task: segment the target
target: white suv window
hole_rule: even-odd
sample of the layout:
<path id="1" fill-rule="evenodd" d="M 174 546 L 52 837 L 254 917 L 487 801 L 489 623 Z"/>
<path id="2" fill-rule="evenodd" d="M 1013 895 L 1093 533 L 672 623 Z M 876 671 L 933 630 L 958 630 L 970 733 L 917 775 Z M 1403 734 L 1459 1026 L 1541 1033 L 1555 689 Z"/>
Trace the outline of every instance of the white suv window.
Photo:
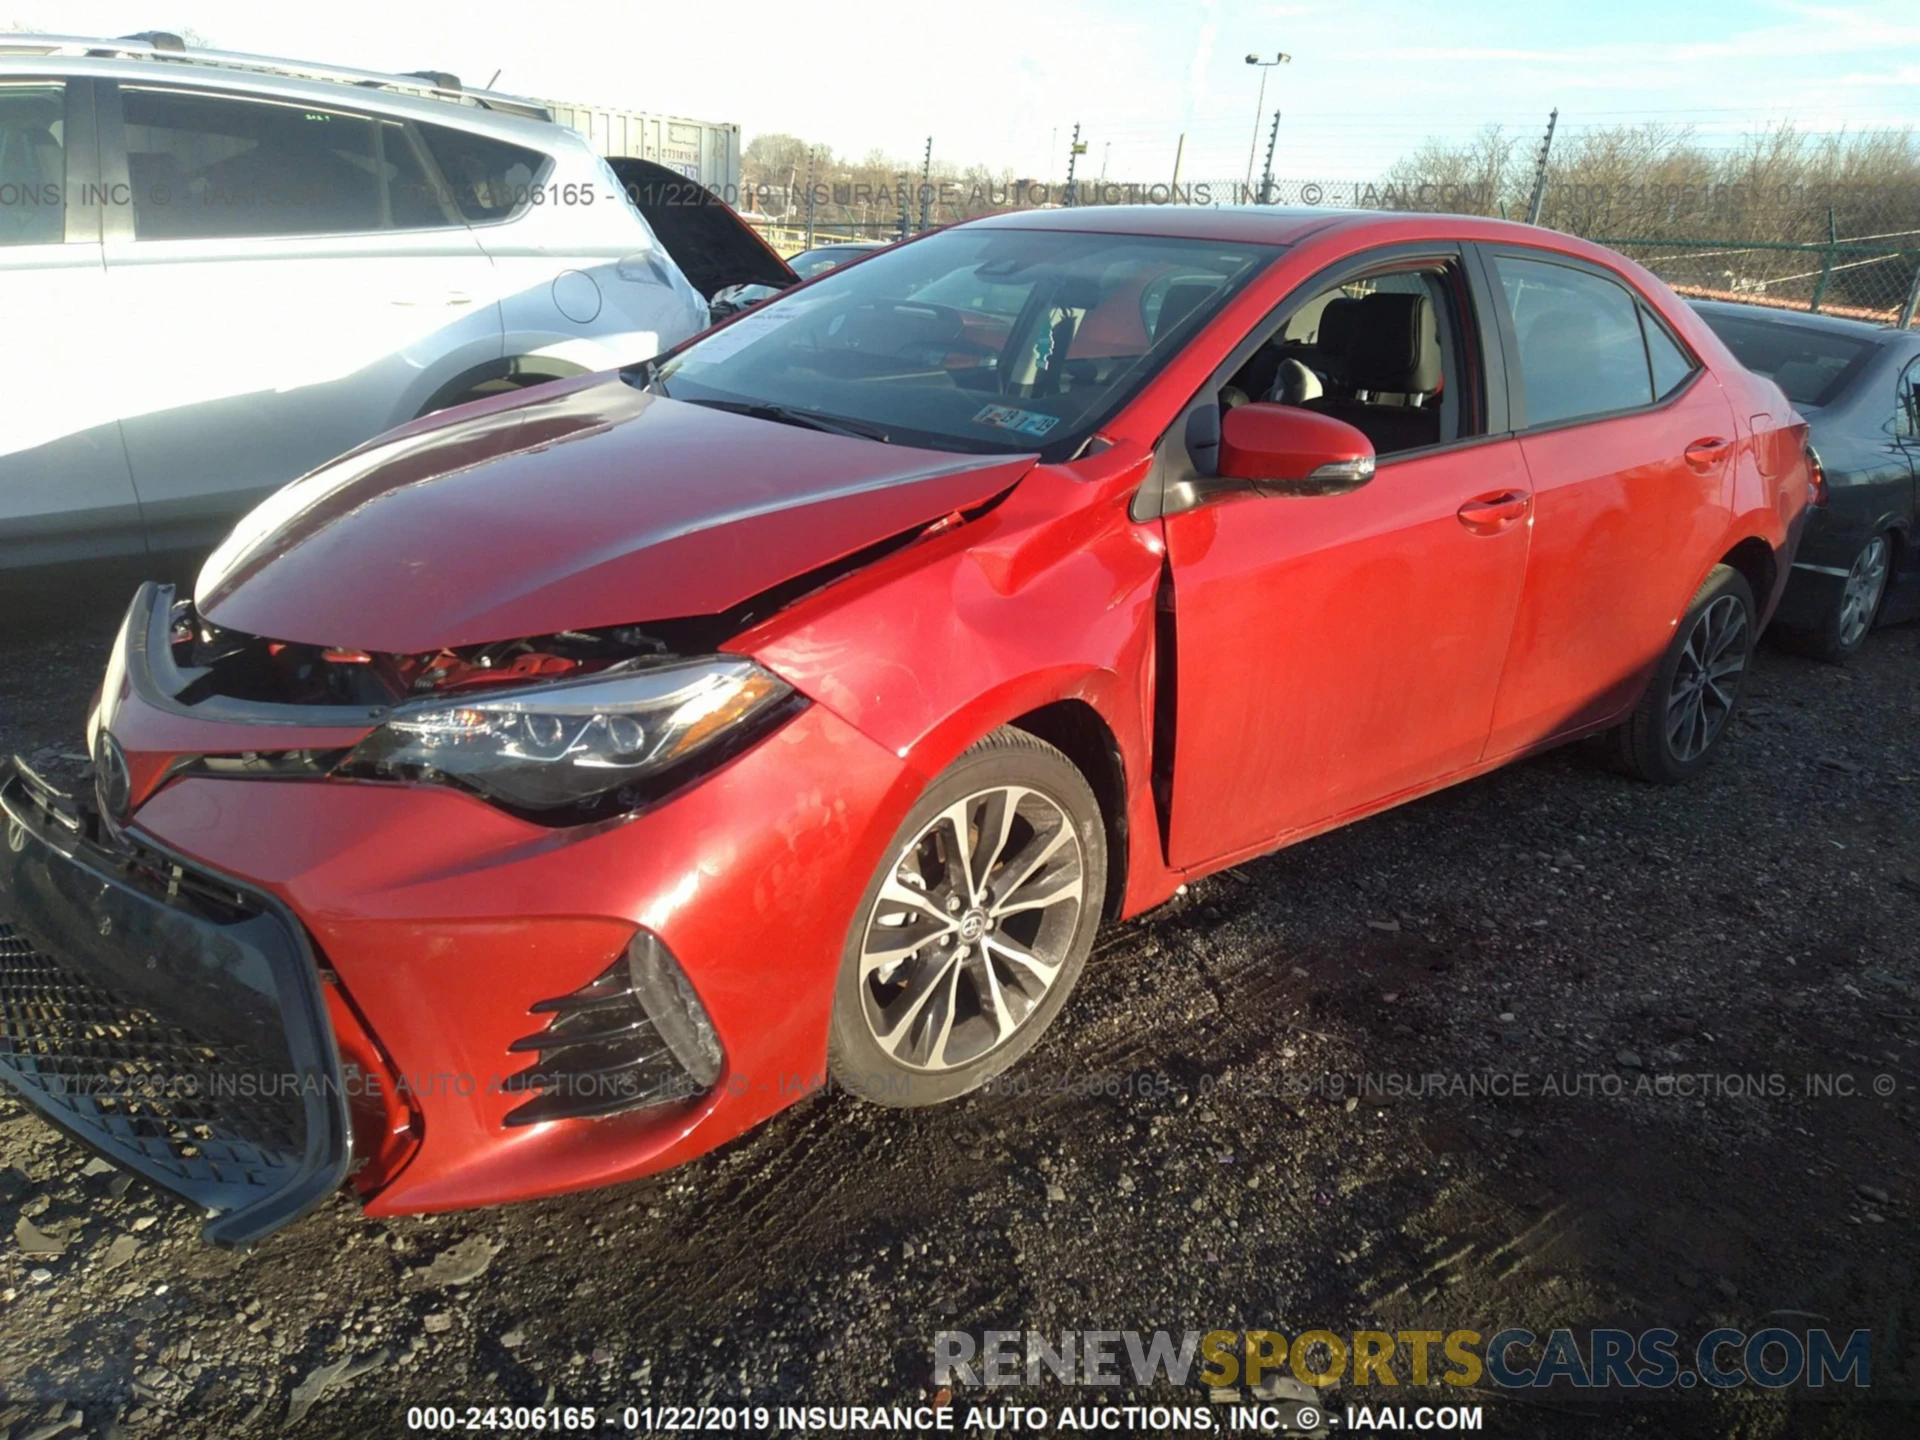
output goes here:
<path id="1" fill-rule="evenodd" d="M 360 233 L 393 228 L 458 225 L 458 216 L 439 199 L 404 125 L 311 106 L 174 89 L 122 86 L 125 139 L 136 239 L 194 239 Z"/>
<path id="2" fill-rule="evenodd" d="M 530 202 L 548 158 L 540 152 L 469 132 L 426 123 L 419 127 L 461 215 L 472 224 L 506 220 Z"/>
<path id="3" fill-rule="evenodd" d="M 0 84 L 0 246 L 61 243 L 64 238 L 64 86 L 58 83 L 32 82 L 24 84 Z"/>

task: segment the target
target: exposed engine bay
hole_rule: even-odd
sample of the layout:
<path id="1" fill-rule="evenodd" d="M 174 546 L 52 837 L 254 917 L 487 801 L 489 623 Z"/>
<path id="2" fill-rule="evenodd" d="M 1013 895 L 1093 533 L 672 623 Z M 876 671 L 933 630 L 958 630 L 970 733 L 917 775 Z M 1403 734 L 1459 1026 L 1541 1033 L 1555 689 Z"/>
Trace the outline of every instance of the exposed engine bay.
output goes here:
<path id="1" fill-rule="evenodd" d="M 800 598 L 914 541 L 964 522 L 990 507 L 982 505 L 969 512 L 955 512 L 874 543 L 774 587 L 723 613 L 556 633 L 417 653 L 390 653 L 276 640 L 223 629 L 200 615 L 191 600 L 178 601 L 171 607 L 168 634 L 174 667 L 193 679 L 171 697 L 185 707 L 215 696 L 256 703 L 380 708 L 467 688 L 584 677 L 617 665 L 629 669 L 712 652 L 736 635 Z"/>
<path id="2" fill-rule="evenodd" d="M 275 704 L 383 706 L 453 690 L 587 675 L 617 664 L 672 658 L 679 652 L 666 639 L 635 626 L 555 634 L 417 654 L 392 654 L 272 640 L 219 629 L 193 612 L 190 601 L 175 606 L 171 635 L 175 662 L 183 671 L 205 671 L 175 698 L 187 706 L 211 695 Z"/>

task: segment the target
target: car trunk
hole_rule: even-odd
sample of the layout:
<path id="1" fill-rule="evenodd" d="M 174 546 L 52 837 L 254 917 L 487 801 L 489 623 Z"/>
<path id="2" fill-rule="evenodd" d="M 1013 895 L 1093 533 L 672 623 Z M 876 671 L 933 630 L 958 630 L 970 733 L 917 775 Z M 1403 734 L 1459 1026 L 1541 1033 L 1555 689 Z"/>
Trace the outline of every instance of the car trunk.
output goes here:
<path id="1" fill-rule="evenodd" d="M 770 246 L 727 204 L 702 185 L 656 162 L 632 157 L 608 157 L 609 165 L 672 259 L 702 296 L 710 300 L 717 291 L 731 285 L 758 284 L 784 288 L 797 282 L 796 275 Z"/>

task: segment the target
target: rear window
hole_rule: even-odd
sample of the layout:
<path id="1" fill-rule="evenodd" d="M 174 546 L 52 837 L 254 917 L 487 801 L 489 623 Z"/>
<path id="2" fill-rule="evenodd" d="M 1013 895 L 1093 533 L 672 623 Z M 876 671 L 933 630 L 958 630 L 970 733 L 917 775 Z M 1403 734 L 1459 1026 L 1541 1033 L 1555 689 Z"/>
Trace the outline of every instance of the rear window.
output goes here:
<path id="1" fill-rule="evenodd" d="M 1702 312 L 1702 317 L 1747 369 L 1773 380 L 1795 405 L 1815 407 L 1829 404 L 1839 397 L 1879 347 L 1876 342 L 1768 317 L 1735 316 L 1717 312 Z"/>
<path id="2" fill-rule="evenodd" d="M 549 158 L 541 152 L 480 135 L 427 123 L 419 127 L 449 189 L 450 197 L 464 219 L 473 224 L 508 219 L 529 201 Z"/>

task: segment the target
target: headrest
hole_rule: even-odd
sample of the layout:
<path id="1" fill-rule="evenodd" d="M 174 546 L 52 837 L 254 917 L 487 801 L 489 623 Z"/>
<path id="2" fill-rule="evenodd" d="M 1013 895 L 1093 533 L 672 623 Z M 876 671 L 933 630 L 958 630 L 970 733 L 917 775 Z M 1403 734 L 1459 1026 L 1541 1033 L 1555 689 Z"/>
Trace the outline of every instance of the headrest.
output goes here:
<path id="1" fill-rule="evenodd" d="M 1356 389 L 1410 394 L 1431 392 L 1438 387 L 1441 370 L 1440 355 L 1428 298 L 1423 294 L 1378 292 L 1359 299 L 1354 331 L 1346 356 L 1347 379 Z"/>
<path id="2" fill-rule="evenodd" d="M 1316 349 L 1324 356 L 1344 356 L 1350 346 L 1359 311 L 1359 298 L 1340 296 L 1327 302 L 1322 311 L 1317 328 Z"/>
<path id="3" fill-rule="evenodd" d="M 1266 399 L 1299 407 L 1309 401 L 1322 398 L 1324 392 L 1319 378 L 1302 362 L 1295 358 L 1287 358 L 1278 365 L 1275 381 Z"/>
<path id="4" fill-rule="evenodd" d="M 1067 275 L 1059 278 L 1055 283 L 1049 303 L 1055 308 L 1075 309 L 1089 311 L 1098 306 L 1102 298 L 1099 283 L 1090 277 L 1081 275 Z"/>
<path id="5" fill-rule="evenodd" d="M 1155 326 L 1155 339 L 1169 334 L 1197 308 L 1217 293 L 1219 286 L 1213 283 L 1182 282 L 1169 285 L 1162 299 Z"/>

